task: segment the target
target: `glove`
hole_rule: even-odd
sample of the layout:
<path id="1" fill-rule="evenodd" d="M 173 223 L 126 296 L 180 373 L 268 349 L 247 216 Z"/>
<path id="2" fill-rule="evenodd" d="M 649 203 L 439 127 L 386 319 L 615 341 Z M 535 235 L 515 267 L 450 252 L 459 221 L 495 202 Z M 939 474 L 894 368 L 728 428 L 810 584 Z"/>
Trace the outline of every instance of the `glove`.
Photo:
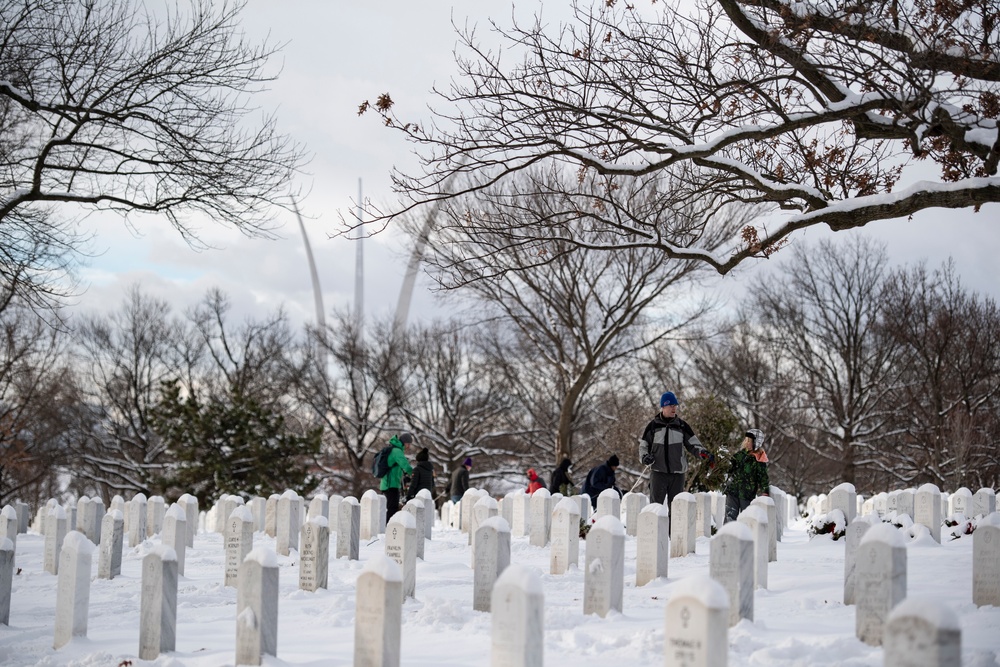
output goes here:
<path id="1" fill-rule="evenodd" d="M 641 463 L 647 466 L 652 465 L 655 461 L 655 457 L 652 453 L 648 453 L 641 458 Z"/>

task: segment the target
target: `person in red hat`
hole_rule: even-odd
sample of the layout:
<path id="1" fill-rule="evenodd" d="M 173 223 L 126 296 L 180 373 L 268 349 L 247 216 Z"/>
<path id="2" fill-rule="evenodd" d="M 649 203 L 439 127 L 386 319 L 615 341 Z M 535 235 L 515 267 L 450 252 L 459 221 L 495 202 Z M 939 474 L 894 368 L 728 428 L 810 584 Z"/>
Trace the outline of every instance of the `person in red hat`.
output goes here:
<path id="1" fill-rule="evenodd" d="M 530 482 L 527 487 L 527 494 L 531 495 L 536 491 L 540 489 L 545 488 L 537 473 L 533 468 L 529 468 L 526 473 Z"/>

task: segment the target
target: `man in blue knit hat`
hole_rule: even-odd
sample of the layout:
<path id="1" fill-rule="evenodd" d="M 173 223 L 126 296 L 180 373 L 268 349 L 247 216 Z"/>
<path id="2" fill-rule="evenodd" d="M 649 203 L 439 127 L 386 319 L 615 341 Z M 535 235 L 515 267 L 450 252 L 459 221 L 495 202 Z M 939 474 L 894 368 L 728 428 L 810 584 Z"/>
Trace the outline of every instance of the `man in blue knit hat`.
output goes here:
<path id="1" fill-rule="evenodd" d="M 660 401 L 660 411 L 646 427 L 640 441 L 640 459 L 643 465 L 651 466 L 650 490 L 651 502 L 671 504 L 676 495 L 684 490 L 684 479 L 687 468 L 687 461 L 683 450 L 687 449 L 691 454 L 707 460 L 714 466 L 714 456 L 704 448 L 690 426 L 677 416 L 678 401 L 674 393 L 668 391 L 662 394 Z"/>

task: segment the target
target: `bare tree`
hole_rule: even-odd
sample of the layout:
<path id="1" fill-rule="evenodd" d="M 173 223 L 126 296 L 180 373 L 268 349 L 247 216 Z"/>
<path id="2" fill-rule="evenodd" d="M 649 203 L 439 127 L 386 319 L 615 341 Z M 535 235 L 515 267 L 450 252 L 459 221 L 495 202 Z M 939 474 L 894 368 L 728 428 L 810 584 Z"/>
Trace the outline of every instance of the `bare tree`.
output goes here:
<path id="1" fill-rule="evenodd" d="M 134 212 L 162 214 L 190 241 L 197 237 L 189 216 L 202 215 L 250 233 L 266 233 L 272 204 L 286 205 L 290 181 L 302 161 L 301 149 L 277 132 L 273 118 L 252 121 L 251 98 L 274 76 L 265 69 L 274 47 L 246 42 L 238 24 L 243 2 L 190 1 L 158 13 L 144 5 L 106 0 L 0 0 L 0 183 L 0 238 L 4 251 L 0 256 L 0 295 L 12 292 L 31 303 L 45 302 L 59 294 L 59 273 L 72 269 L 73 251 L 79 241 L 71 224 L 56 211 L 109 210 L 123 215 L 132 225 Z"/>
<path id="2" fill-rule="evenodd" d="M 400 111 L 388 93 L 359 110 L 376 109 L 386 124 L 406 134 L 424 161 L 419 172 L 394 175 L 403 203 L 393 211 L 371 211 L 383 223 L 411 208 L 434 201 L 447 210 L 449 199 L 474 191 L 522 197 L 545 192 L 545 182 L 512 184 L 521 172 L 557 165 L 576 169 L 600 206 L 566 206 L 590 226 L 614 232 L 603 247 L 616 250 L 626 245 L 657 249 L 663 256 L 702 262 L 724 274 L 748 258 L 769 255 L 795 230 L 823 223 L 836 231 L 860 227 L 872 221 L 903 217 L 931 207 L 972 208 L 1000 201 L 998 118 L 1000 114 L 1000 72 L 997 67 L 1000 30 L 997 1 L 965 2 L 946 0 L 804 3 L 787 0 L 700 0 L 692 10 L 686 3 L 658 3 L 651 10 L 613 1 L 574 4 L 571 21 L 491 24 L 499 45 L 481 40 L 474 28 L 459 31 L 458 72 L 427 122 Z M 717 237 L 726 217 L 707 219 L 704 227 L 679 235 L 647 214 L 645 203 L 622 195 L 622 178 L 655 188 L 655 176 L 667 172 L 684 177 L 693 194 L 710 192 L 722 201 L 768 204 L 776 214 Z M 940 166 L 942 182 L 896 188 L 910 163 L 928 159 Z M 554 234 L 552 225 L 542 220 L 520 229 L 509 219 L 507 246 L 536 242 Z"/>

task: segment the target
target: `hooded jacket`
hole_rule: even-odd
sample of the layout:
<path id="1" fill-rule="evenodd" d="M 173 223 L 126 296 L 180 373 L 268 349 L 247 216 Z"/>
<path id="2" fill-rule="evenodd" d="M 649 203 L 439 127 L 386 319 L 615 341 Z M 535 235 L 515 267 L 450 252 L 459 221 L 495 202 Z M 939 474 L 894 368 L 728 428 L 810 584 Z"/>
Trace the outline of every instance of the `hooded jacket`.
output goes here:
<path id="1" fill-rule="evenodd" d="M 527 474 L 529 479 L 529 483 L 527 488 L 527 492 L 529 495 L 540 489 L 545 488 L 534 469 L 528 469 Z"/>
<path id="2" fill-rule="evenodd" d="M 660 412 L 646 427 L 640 442 L 640 461 L 648 454 L 653 454 L 652 470 L 656 472 L 675 474 L 687 472 L 688 464 L 683 452 L 685 448 L 692 454 L 706 459 L 710 454 L 702 445 L 688 423 L 678 417 L 667 419 Z"/>
<path id="3" fill-rule="evenodd" d="M 380 490 L 383 491 L 390 489 L 401 489 L 402 485 L 402 478 L 404 474 L 408 474 L 412 472 L 412 468 L 405 455 L 403 443 L 394 434 L 388 443 L 393 446 L 389 454 L 388 460 L 389 468 L 388 472 L 380 481 Z"/>
<path id="4" fill-rule="evenodd" d="M 430 491 L 432 496 L 434 495 L 434 477 L 433 464 L 427 460 L 417 462 L 413 470 L 413 474 L 406 495 L 406 501 L 414 498 L 419 490 L 426 489 Z"/>
<path id="5" fill-rule="evenodd" d="M 568 470 L 571 465 L 571 460 L 568 458 L 564 458 L 553 472 L 550 482 L 549 488 L 550 494 L 560 493 L 564 495 L 572 495 L 573 488 L 573 483 L 568 474 Z"/>

